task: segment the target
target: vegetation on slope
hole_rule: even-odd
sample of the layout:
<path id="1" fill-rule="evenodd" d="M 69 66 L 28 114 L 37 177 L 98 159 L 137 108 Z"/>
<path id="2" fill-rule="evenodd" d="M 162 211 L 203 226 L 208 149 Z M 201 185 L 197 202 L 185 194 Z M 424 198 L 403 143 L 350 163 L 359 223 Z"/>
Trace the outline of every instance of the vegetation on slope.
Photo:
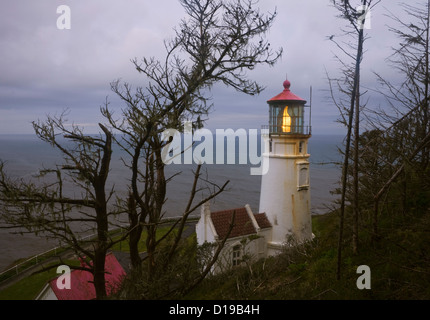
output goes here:
<path id="1" fill-rule="evenodd" d="M 343 262 L 344 273 L 340 281 L 336 280 L 337 256 L 336 252 L 338 227 L 338 218 L 336 213 L 313 217 L 315 238 L 313 242 L 290 249 L 278 256 L 269 258 L 250 265 L 237 268 L 227 273 L 210 277 L 195 291 L 185 298 L 190 299 L 255 299 L 259 300 L 310 299 L 334 299 L 339 300 L 348 299 L 406 299 L 430 299 L 430 271 L 429 267 L 430 257 L 429 249 L 430 237 L 430 218 L 428 213 L 411 216 L 394 217 L 386 216 L 381 218 L 381 236 L 379 241 L 372 243 L 370 239 L 362 240 L 361 252 L 353 256 L 349 245 L 345 250 L 345 258 Z M 361 274 L 356 274 L 359 265 L 368 265 L 371 271 L 371 290 L 359 290 L 356 283 Z M 351 232 L 347 233 L 346 242 L 351 236 Z"/>

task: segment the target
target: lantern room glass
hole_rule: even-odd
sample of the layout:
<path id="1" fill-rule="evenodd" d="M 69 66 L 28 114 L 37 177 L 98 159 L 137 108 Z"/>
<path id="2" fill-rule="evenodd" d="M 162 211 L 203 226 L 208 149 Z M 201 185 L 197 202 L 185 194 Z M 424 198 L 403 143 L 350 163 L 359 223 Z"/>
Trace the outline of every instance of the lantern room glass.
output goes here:
<path id="1" fill-rule="evenodd" d="M 291 104 L 287 105 L 283 104 L 281 105 L 270 105 L 270 132 L 277 134 L 304 134 L 304 105 Z"/>

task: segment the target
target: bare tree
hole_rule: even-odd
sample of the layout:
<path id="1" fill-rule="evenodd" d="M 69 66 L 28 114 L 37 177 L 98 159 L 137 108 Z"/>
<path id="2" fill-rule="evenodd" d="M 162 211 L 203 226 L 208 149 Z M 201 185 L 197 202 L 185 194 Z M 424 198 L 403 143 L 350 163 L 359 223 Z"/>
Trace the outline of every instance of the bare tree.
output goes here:
<path id="1" fill-rule="evenodd" d="M 70 246 L 83 261 L 92 260 L 82 267 L 71 267 L 91 272 L 94 277 L 94 283 L 97 299 L 106 298 L 105 270 L 105 257 L 107 252 L 119 239 L 115 242 L 109 235 L 109 218 L 117 213 L 110 210 L 108 204 L 115 190 L 107 190 L 107 183 L 110 167 L 112 148 L 112 133 L 104 126 L 100 124 L 102 132 L 98 137 L 85 135 L 80 128 L 74 126 L 70 127 L 66 125 L 63 113 L 60 117 L 50 117 L 44 122 L 33 123 L 34 129 L 39 139 L 48 143 L 61 152 L 64 162 L 54 168 L 41 170 L 39 179 L 30 181 L 22 179 L 14 180 L 8 177 L 4 162 L 0 166 L 0 213 L 1 227 L 41 235 L 59 240 Z M 93 239 L 82 241 L 82 236 L 95 231 L 96 235 Z"/>
<path id="2" fill-rule="evenodd" d="M 403 191 L 403 211 L 407 212 L 406 200 L 419 196 L 428 188 L 428 171 L 430 158 L 429 133 L 430 73 L 430 0 L 413 6 L 405 3 L 402 4 L 404 11 L 408 15 L 408 20 L 401 19 L 390 12 L 389 16 L 396 25 L 389 28 L 400 40 L 399 46 L 393 48 L 393 53 L 388 60 L 391 66 L 404 76 L 404 80 L 399 84 L 392 83 L 379 74 L 376 75 L 383 88 L 379 92 L 384 95 L 388 104 L 387 108 L 378 110 L 375 117 L 375 124 L 381 133 L 378 138 L 383 139 L 383 144 L 388 145 L 396 157 L 392 162 L 394 172 L 384 180 L 384 183 L 374 196 L 373 233 L 376 237 L 378 233 L 378 217 L 380 209 L 380 201 L 392 184 L 401 178 L 405 190 L 407 191 L 408 177 L 417 176 L 420 181 L 420 190 L 416 190 L 414 195 L 408 195 Z M 394 142 L 394 136 L 401 144 Z"/>
<path id="3" fill-rule="evenodd" d="M 131 169 L 130 188 L 130 196 L 127 206 L 130 224 L 130 248 L 133 267 L 139 267 L 141 263 L 137 244 L 145 227 L 147 232 L 146 241 L 149 279 L 153 276 L 157 265 L 156 256 L 157 248 L 164 239 L 156 240 L 155 235 L 164 213 L 163 206 L 166 199 L 166 185 L 172 177 L 165 177 L 165 167 L 161 150 L 171 141 L 164 141 L 161 136 L 166 129 L 182 130 L 183 121 L 193 121 L 196 128 L 201 128 L 212 106 L 208 104 L 208 93 L 215 83 L 222 83 L 243 93 L 251 95 L 259 94 L 263 89 L 257 82 L 249 80 L 246 74 L 246 70 L 252 70 L 259 65 L 273 65 L 281 55 L 282 50 L 272 51 L 265 37 L 277 14 L 263 14 L 256 8 L 257 2 L 237 0 L 229 2 L 218 0 L 180 0 L 187 14 L 175 31 L 175 38 L 165 42 L 166 55 L 163 61 L 155 58 L 132 59 L 134 66 L 149 82 L 148 86 L 133 89 L 129 83 L 112 82 L 112 89 L 126 105 L 120 118 L 116 119 L 109 108 L 104 108 L 103 113 L 113 128 L 121 133 L 121 137 L 117 141 L 130 157 L 123 162 Z M 208 183 L 212 190 L 200 201 L 194 202 L 196 194 L 202 190 L 196 188 L 199 173 L 197 172 L 187 205 L 182 212 L 182 218 L 177 223 L 176 240 L 169 253 L 167 262 L 172 258 L 187 218 L 198 206 L 222 192 L 226 185 L 218 186 Z"/>
<path id="4" fill-rule="evenodd" d="M 339 234 L 338 253 L 337 278 L 340 279 L 341 275 L 341 254 L 342 250 L 346 202 L 349 171 L 349 164 L 351 156 L 351 144 L 352 138 L 354 135 L 353 174 L 353 190 L 351 199 L 353 212 L 353 251 L 358 252 L 358 244 L 359 188 L 359 179 L 358 156 L 359 148 L 358 141 L 360 133 L 360 73 L 364 50 L 365 34 L 364 30 L 366 13 L 380 1 L 364 0 L 358 1 L 355 7 L 350 1 L 346 0 L 339 1 L 333 0 L 332 4 L 340 13 L 340 17 L 348 22 L 350 30 L 345 33 L 352 36 L 356 42 L 356 46 L 349 49 L 356 53 L 351 53 L 336 41 L 335 37 L 329 37 L 347 57 L 353 61 L 351 66 L 338 56 L 337 57 L 342 69 L 342 79 L 335 79 L 329 78 L 329 82 L 333 99 L 340 111 L 341 115 L 341 121 L 347 128 L 347 132 L 345 142 L 344 159 L 342 169 Z M 345 95 L 346 102 L 335 98 L 333 92 L 335 84 L 339 92 Z"/>
<path id="5" fill-rule="evenodd" d="M 201 177 L 199 165 L 196 170 L 188 202 L 181 212 L 182 216 L 160 240 L 156 236 L 164 216 L 163 206 L 166 200 L 166 185 L 174 177 L 166 177 L 162 150 L 172 140 L 164 141 L 161 134 L 167 129 L 181 130 L 182 123 L 187 120 L 194 121 L 195 127 L 201 127 L 210 110 L 208 94 L 215 83 L 222 83 L 243 93 L 251 95 L 259 94 L 263 89 L 258 83 L 249 79 L 246 73 L 259 65 L 273 65 L 282 54 L 282 50 L 273 51 L 265 37 L 277 13 L 262 14 L 256 7 L 257 2 L 250 0 L 234 0 L 230 2 L 218 0 L 180 0 L 187 14 L 175 31 L 175 37 L 170 41 L 165 41 L 166 55 L 163 61 L 155 58 L 132 59 L 134 66 L 148 81 L 148 86 L 134 89 L 128 83 L 112 82 L 112 89 L 125 105 L 119 118 L 115 117 L 107 102 L 101 110 L 111 128 L 100 124 L 103 133 L 96 137 L 86 135 L 76 126 L 68 127 L 63 116 L 49 117 L 45 123 L 33 123 L 37 136 L 59 150 L 63 155 L 64 163 L 51 170 L 43 170 L 43 174 L 53 173 L 55 180 L 29 181 L 13 181 L 8 177 L 3 164 L 0 167 L 0 204 L 4 226 L 10 228 L 25 228 L 28 232 L 41 233 L 47 236 L 61 239 L 70 245 L 81 258 L 91 259 L 93 263 L 81 268 L 93 272 L 97 298 L 106 298 L 104 261 L 107 250 L 119 241 L 129 237 L 132 263 L 137 269 L 141 264 L 138 247 L 142 231 L 146 229 L 148 280 L 153 280 L 157 270 L 167 268 L 177 252 L 185 223 L 192 212 L 203 203 L 222 193 L 228 184 L 217 185 Z M 129 198 L 122 199 L 115 195 L 115 189 L 107 190 L 107 186 L 113 143 L 118 143 L 127 156 L 122 160 L 130 170 Z M 130 225 L 128 232 L 119 239 L 114 240 L 109 237 L 108 228 L 111 215 L 127 213 Z M 165 259 L 159 259 L 160 245 L 174 233 L 174 239 Z M 96 230 L 96 239 L 86 242 L 79 241 L 79 234 L 89 230 Z M 65 193 L 65 181 L 74 188 L 70 195 Z M 209 266 L 195 281 L 200 281 L 209 270 Z M 205 186 L 200 186 L 197 181 L 203 181 Z"/>

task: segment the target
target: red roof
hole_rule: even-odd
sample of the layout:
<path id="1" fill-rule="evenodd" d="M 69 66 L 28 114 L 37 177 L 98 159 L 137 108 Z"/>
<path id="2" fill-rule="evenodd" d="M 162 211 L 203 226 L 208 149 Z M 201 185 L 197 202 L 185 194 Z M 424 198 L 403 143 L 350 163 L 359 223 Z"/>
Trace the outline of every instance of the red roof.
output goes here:
<path id="1" fill-rule="evenodd" d="M 256 218 L 257 223 L 261 229 L 269 228 L 272 227 L 272 226 L 267 217 L 265 213 L 257 213 L 259 214 L 254 214 L 255 220 Z"/>
<path id="2" fill-rule="evenodd" d="M 305 103 L 307 101 L 294 94 L 290 91 L 290 87 L 291 85 L 290 81 L 286 80 L 283 84 L 284 88 L 284 91 L 279 94 L 268 101 L 268 102 L 283 101 L 297 101 Z"/>
<path id="3" fill-rule="evenodd" d="M 80 270 L 72 270 L 70 274 L 71 276 L 71 289 L 59 289 L 56 284 L 57 278 L 54 279 L 49 282 L 51 288 L 54 292 L 58 300 L 91 300 L 96 298 L 95 289 L 93 283 L 93 276 L 91 272 Z M 106 254 L 105 269 L 106 290 L 108 295 L 116 291 L 122 280 L 125 275 L 125 271 L 112 253 Z"/>
<path id="4" fill-rule="evenodd" d="M 233 214 L 235 211 L 235 215 L 234 224 L 232 230 L 228 238 L 233 238 L 235 237 L 248 235 L 257 233 L 257 232 L 247 211 L 246 208 L 238 208 L 229 210 L 214 212 L 211 213 L 211 218 L 216 231 L 220 239 L 224 239 L 227 235 L 232 221 Z M 271 225 L 267 218 L 266 213 L 260 214 L 254 214 L 258 224 L 261 229 L 271 227 Z"/>

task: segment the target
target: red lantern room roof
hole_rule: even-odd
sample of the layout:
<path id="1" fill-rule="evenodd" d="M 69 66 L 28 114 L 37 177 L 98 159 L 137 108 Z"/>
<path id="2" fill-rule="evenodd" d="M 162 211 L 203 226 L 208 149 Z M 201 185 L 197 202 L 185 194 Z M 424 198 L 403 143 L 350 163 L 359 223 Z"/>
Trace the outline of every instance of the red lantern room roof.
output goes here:
<path id="1" fill-rule="evenodd" d="M 307 103 L 305 102 L 307 101 L 294 94 L 290 91 L 291 82 L 289 80 L 285 80 L 283 84 L 284 88 L 284 91 L 279 94 L 268 101 L 268 102 L 287 101 L 295 101 L 303 103 Z"/>

